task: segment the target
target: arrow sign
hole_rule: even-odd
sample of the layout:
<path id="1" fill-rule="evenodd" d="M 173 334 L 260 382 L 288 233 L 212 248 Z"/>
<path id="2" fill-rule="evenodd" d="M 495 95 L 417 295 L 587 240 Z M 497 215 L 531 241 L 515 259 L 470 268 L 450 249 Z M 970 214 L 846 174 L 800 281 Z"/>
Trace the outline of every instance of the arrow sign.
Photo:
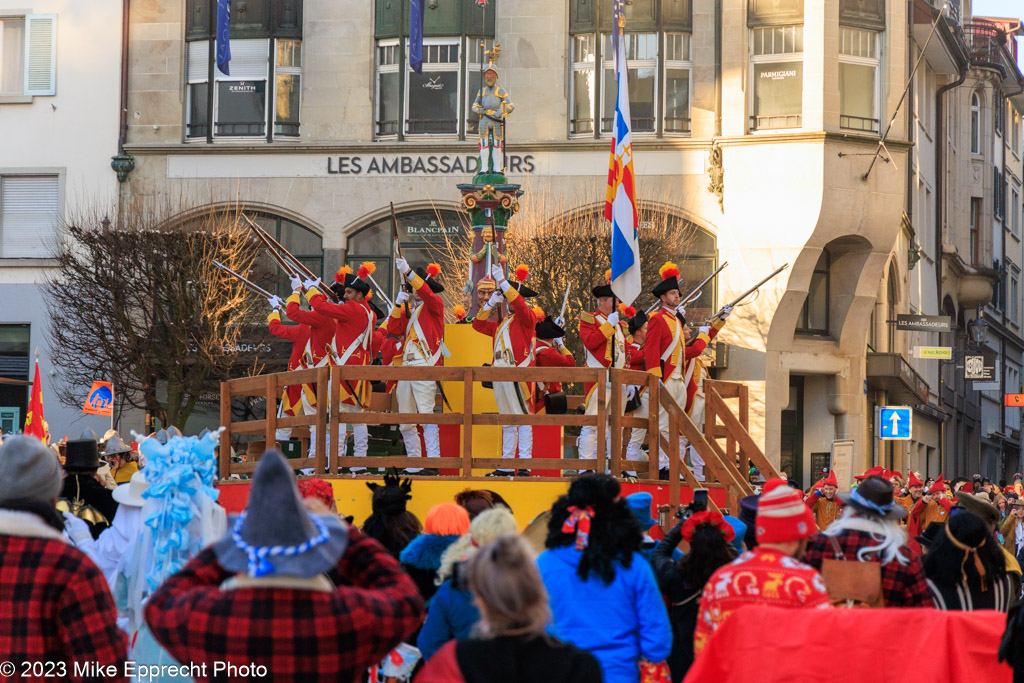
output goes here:
<path id="1" fill-rule="evenodd" d="M 912 428 L 912 409 L 908 406 L 887 406 L 880 408 L 880 438 L 886 440 L 910 440 Z"/>

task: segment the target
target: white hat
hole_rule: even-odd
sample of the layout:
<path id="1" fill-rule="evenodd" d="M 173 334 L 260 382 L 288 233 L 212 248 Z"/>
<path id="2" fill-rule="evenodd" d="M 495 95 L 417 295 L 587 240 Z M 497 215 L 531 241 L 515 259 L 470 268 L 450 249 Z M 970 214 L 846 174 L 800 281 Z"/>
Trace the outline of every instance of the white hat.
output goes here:
<path id="1" fill-rule="evenodd" d="M 145 501 L 142 497 L 143 492 L 149 487 L 144 471 L 141 470 L 134 473 L 131 478 L 129 483 L 119 485 L 112 493 L 113 498 L 118 504 L 134 507 L 142 507 Z"/>

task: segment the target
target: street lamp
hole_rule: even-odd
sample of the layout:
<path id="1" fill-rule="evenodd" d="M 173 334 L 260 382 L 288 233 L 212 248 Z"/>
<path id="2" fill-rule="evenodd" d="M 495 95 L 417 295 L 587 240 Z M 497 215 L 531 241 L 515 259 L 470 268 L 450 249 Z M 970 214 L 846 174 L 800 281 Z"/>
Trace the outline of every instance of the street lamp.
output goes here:
<path id="1" fill-rule="evenodd" d="M 989 325 L 986 320 L 980 316 L 968 323 L 968 333 L 972 342 L 975 347 L 980 348 L 984 346 L 988 338 Z"/>

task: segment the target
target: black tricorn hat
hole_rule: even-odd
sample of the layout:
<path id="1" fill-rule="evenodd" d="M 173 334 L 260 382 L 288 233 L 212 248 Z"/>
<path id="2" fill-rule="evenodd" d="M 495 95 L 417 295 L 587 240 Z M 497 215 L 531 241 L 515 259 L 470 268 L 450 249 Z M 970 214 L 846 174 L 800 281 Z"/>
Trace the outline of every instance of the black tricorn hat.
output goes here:
<path id="1" fill-rule="evenodd" d="M 610 284 L 606 283 L 601 285 L 593 287 L 591 291 L 592 291 L 592 295 L 596 298 L 611 297 L 615 296 Z"/>
<path id="2" fill-rule="evenodd" d="M 554 322 L 550 317 L 546 317 L 535 325 L 535 334 L 538 339 L 551 339 L 565 337 L 565 330 Z"/>
<path id="3" fill-rule="evenodd" d="M 679 283 L 678 279 L 679 271 L 677 265 L 671 262 L 666 262 L 659 270 L 662 280 L 659 284 L 650 291 L 654 296 L 658 297 L 670 291 L 679 289 Z"/>
<path id="4" fill-rule="evenodd" d="M 351 288 L 364 295 L 370 291 L 370 286 L 368 283 L 357 277 L 353 274 L 350 273 L 345 276 L 344 288 Z"/>
<path id="5" fill-rule="evenodd" d="M 638 330 L 648 321 L 648 317 L 645 311 L 641 310 L 628 320 L 628 329 L 630 334 L 634 334 Z"/>
<path id="6" fill-rule="evenodd" d="M 99 466 L 99 453 L 97 441 L 91 439 L 68 440 L 65 449 L 65 469 L 69 471 L 85 471 L 96 470 Z"/>
<path id="7" fill-rule="evenodd" d="M 421 267 L 414 268 L 416 274 L 428 284 L 432 292 L 436 293 L 440 293 L 445 290 L 444 286 L 434 277 L 430 276 L 425 269 Z"/>
<path id="8" fill-rule="evenodd" d="M 376 317 L 377 321 L 383 320 L 386 315 L 381 308 L 376 305 L 372 298 L 367 298 L 366 302 Z"/>

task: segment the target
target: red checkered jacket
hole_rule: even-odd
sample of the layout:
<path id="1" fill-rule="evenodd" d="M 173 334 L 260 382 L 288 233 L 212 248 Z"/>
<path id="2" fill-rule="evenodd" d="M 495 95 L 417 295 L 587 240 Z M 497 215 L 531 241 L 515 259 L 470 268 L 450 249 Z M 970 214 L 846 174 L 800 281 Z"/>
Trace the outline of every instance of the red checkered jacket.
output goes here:
<path id="1" fill-rule="evenodd" d="M 0 680 L 42 680 L 48 670 L 25 670 L 26 663 L 50 663 L 49 674 L 56 680 L 96 680 L 95 676 L 75 676 L 74 662 L 116 666 L 119 673 L 123 673 L 127 650 L 127 637 L 116 625 L 117 611 L 103 573 L 86 555 L 63 540 L 58 532 L 31 513 L 0 509 L 0 660 L 14 664 L 16 674 L 8 679 L 6 671 L 0 672 Z M 127 681 L 125 676 L 113 676 L 105 681 Z"/>
<path id="2" fill-rule="evenodd" d="M 920 557 L 914 554 L 904 546 L 900 551 L 905 558 L 909 558 L 907 564 L 900 564 L 896 559 L 881 567 L 882 589 L 886 607 L 932 607 L 933 603 L 929 592 Z M 863 548 L 877 545 L 868 532 L 852 529 L 848 529 L 836 538 L 846 560 L 857 561 L 857 551 Z M 812 537 L 810 546 L 803 561 L 821 571 L 823 559 L 836 559 L 831 543 L 824 534 L 820 533 Z M 878 561 L 877 556 L 871 556 L 870 561 Z"/>
<path id="3" fill-rule="evenodd" d="M 338 572 L 349 582 L 328 592 L 284 587 L 241 586 L 225 591 L 219 586 L 232 576 L 218 564 L 212 548 L 205 549 L 176 574 L 167 579 L 149 599 L 144 617 L 157 641 L 179 662 L 207 663 L 208 678 L 196 677 L 197 681 L 212 680 L 214 662 L 265 666 L 271 679 L 278 681 L 352 681 L 365 674 L 368 665 L 379 662 L 390 650 L 419 627 L 423 613 L 423 601 L 414 583 L 380 544 L 350 526 L 348 548 L 339 563 Z M 246 680 L 220 674 L 215 681 Z"/>

